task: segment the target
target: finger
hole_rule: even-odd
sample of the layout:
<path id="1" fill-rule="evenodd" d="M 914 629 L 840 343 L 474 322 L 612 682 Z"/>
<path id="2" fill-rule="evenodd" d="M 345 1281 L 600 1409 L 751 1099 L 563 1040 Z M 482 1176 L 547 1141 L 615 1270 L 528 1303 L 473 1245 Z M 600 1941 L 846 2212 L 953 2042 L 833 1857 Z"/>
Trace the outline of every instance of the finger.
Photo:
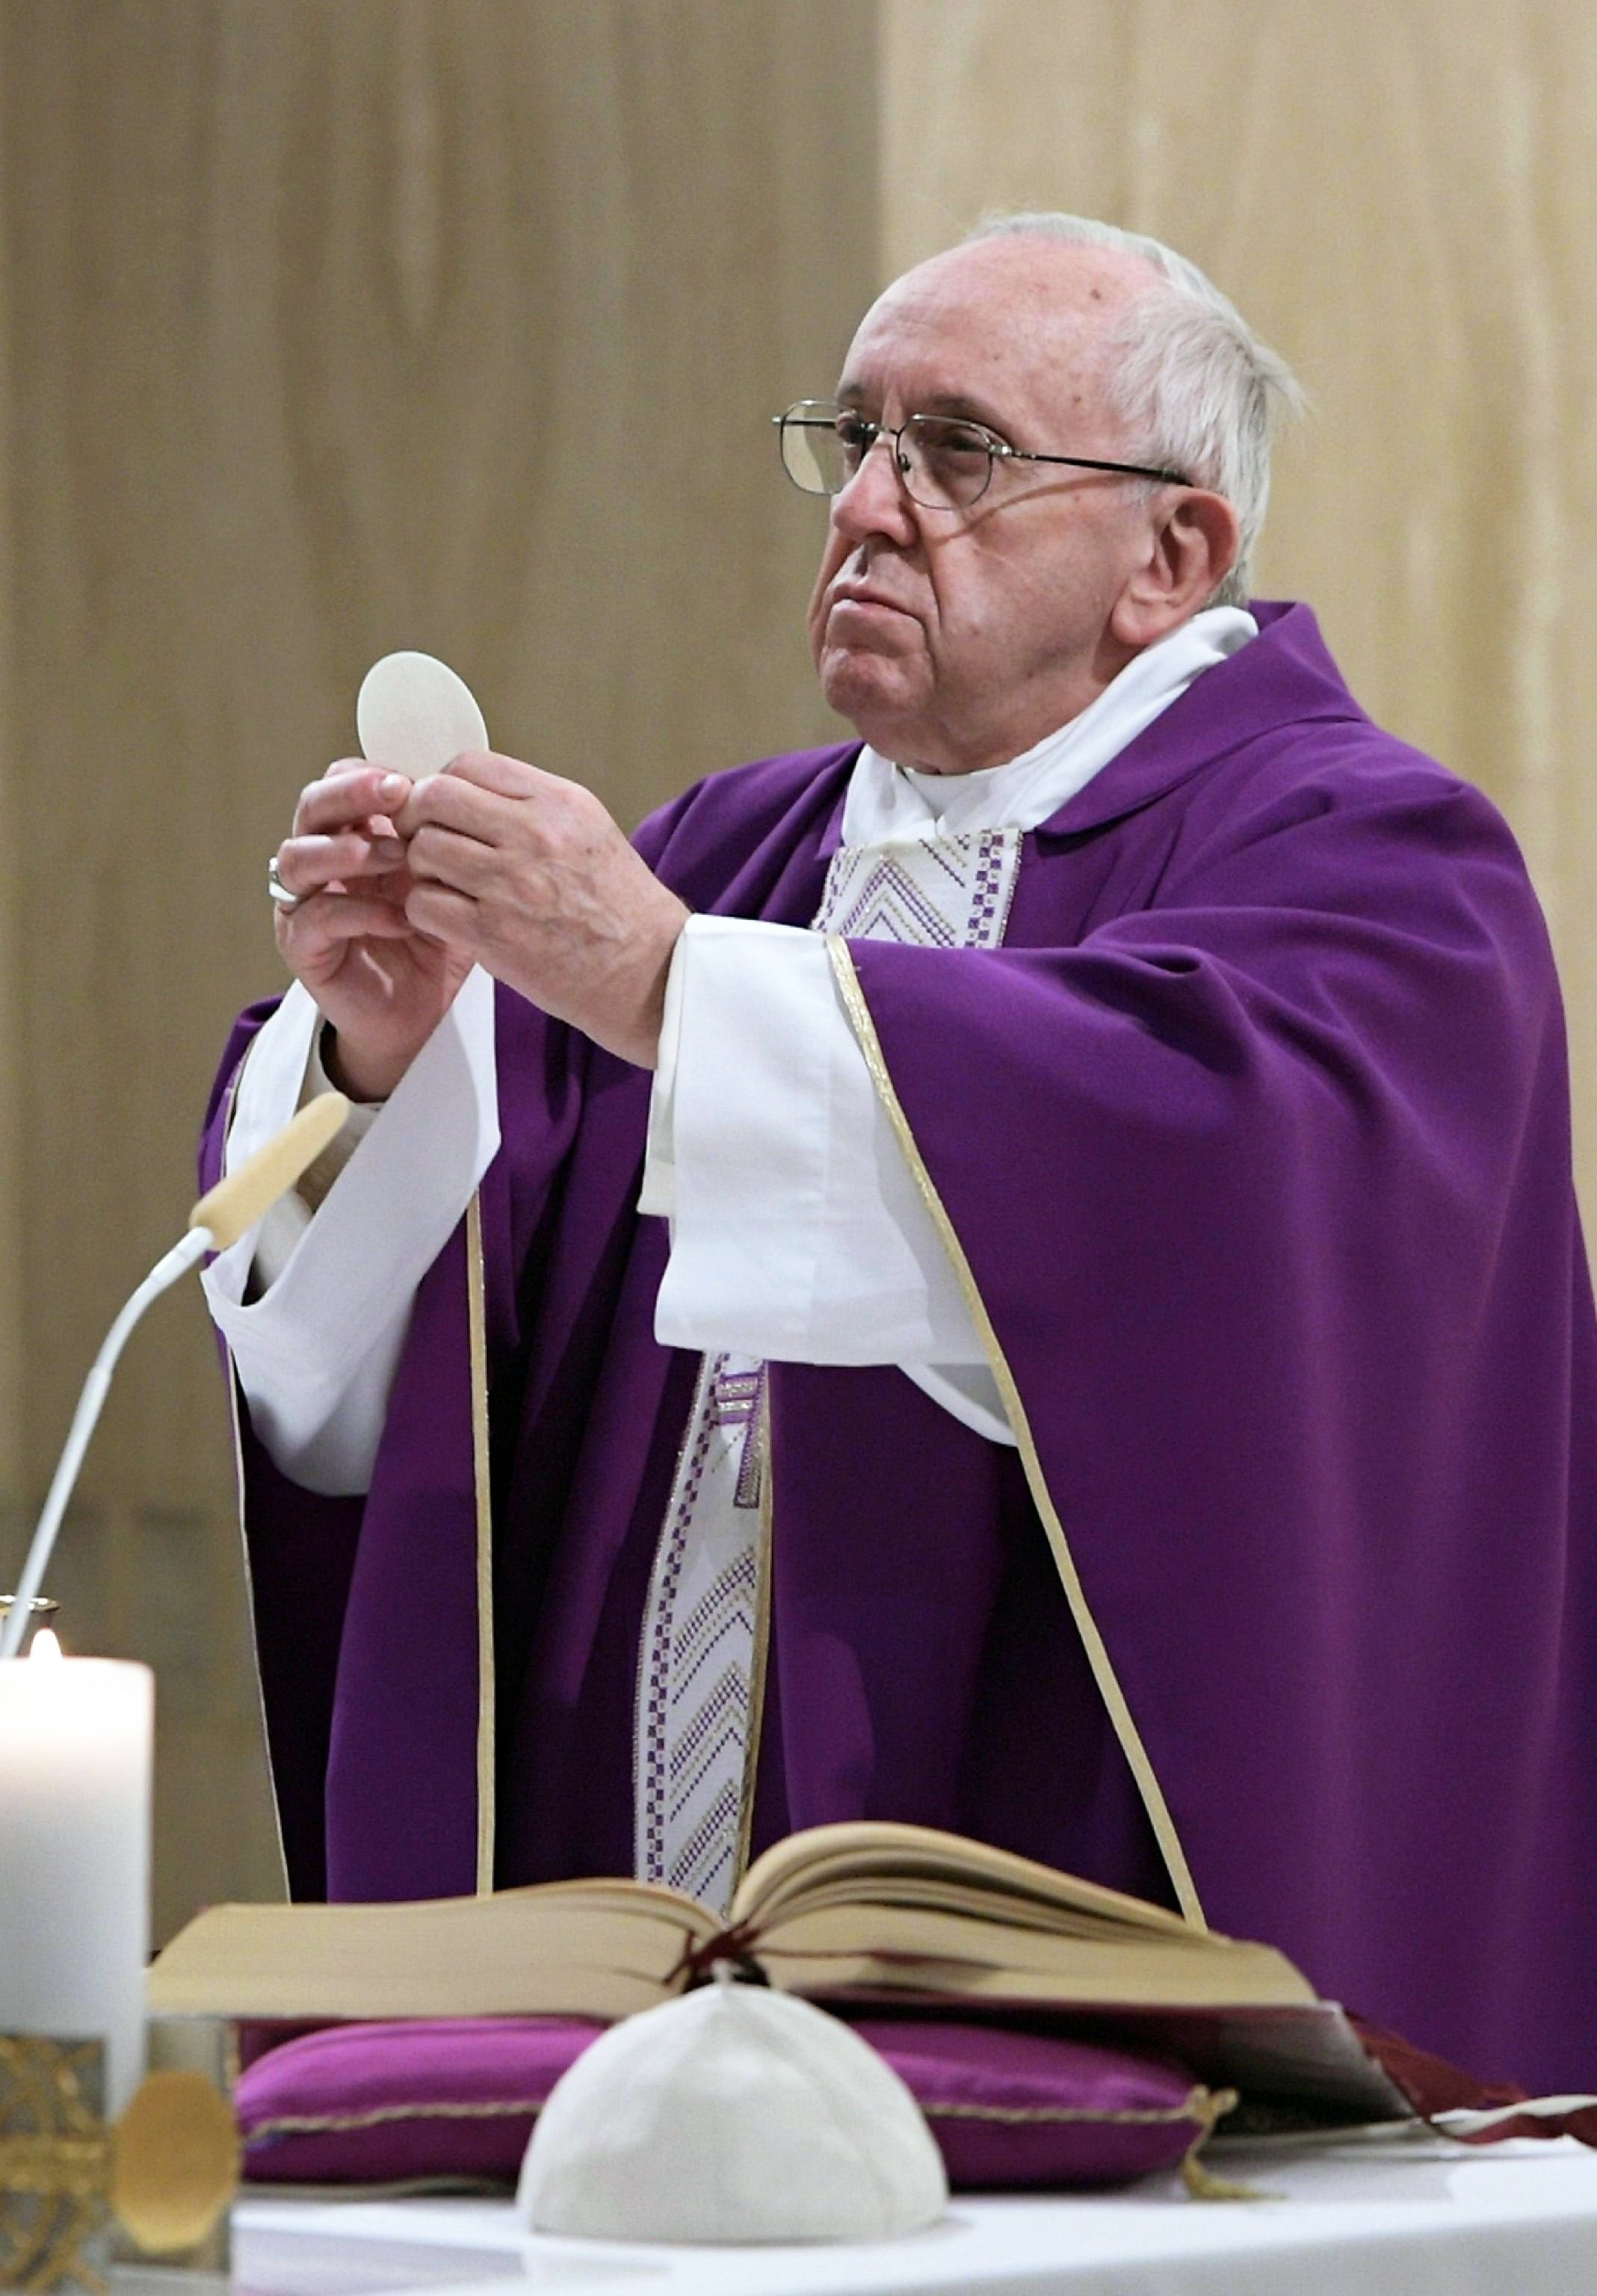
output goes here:
<path id="1" fill-rule="evenodd" d="M 522 760 L 492 751 L 465 751 L 455 758 L 434 780 L 466 783 L 508 797 L 527 799 L 559 779 Z"/>
<path id="2" fill-rule="evenodd" d="M 397 806 L 413 785 L 408 777 L 402 773 L 383 765 L 381 761 L 358 758 L 337 760 L 332 765 L 323 779 L 337 779 L 376 770 L 382 772 L 391 794 L 390 801 Z M 383 814 L 371 816 L 365 825 L 370 834 L 392 836 L 394 832 L 391 821 Z"/>
<path id="3" fill-rule="evenodd" d="M 410 787 L 410 778 L 400 769 L 390 766 L 382 759 L 361 757 L 341 758 L 330 765 L 323 778 L 341 778 L 351 775 L 375 772 L 389 775 Z"/>
<path id="4" fill-rule="evenodd" d="M 407 865 L 364 877 L 362 881 L 360 890 L 363 894 L 379 897 L 402 910 L 405 898 L 415 882 Z"/>
<path id="5" fill-rule="evenodd" d="M 397 912 L 402 912 L 405 901 L 416 881 L 406 865 L 362 875 L 354 889 L 359 897 L 379 898 Z M 336 893 L 342 890 L 343 881 L 335 879 L 320 890 Z"/>
<path id="6" fill-rule="evenodd" d="M 279 911 L 275 920 L 275 936 L 280 952 L 295 971 L 318 971 L 331 954 L 356 939 L 405 939 L 413 934 L 403 910 L 391 904 L 348 895 L 319 894 L 312 896 L 293 911 Z"/>
<path id="7" fill-rule="evenodd" d="M 479 918 L 477 904 L 463 893 L 430 882 L 415 884 L 405 899 L 404 915 L 413 927 L 434 939 L 467 949 L 474 948 L 479 936 Z"/>
<path id="8" fill-rule="evenodd" d="M 293 833 L 335 832 L 379 816 L 390 816 L 403 803 L 411 787 L 405 776 L 386 772 L 382 767 L 340 760 L 341 765 L 302 791 L 294 816 Z"/>
<path id="9" fill-rule="evenodd" d="M 348 832 L 334 835 L 301 835 L 290 838 L 280 847 L 277 857 L 279 880 L 287 890 L 301 898 L 337 881 L 392 873 L 403 863 L 406 849 L 397 838 L 372 838 L 359 832 Z"/>
<path id="10" fill-rule="evenodd" d="M 402 837 L 412 838 L 425 825 L 438 825 L 490 846 L 502 842 L 509 827 L 512 808 L 525 800 L 476 784 L 446 773 L 436 774 L 415 784 L 394 819 L 394 827 Z"/>
<path id="11" fill-rule="evenodd" d="M 610 818 L 600 800 L 582 784 L 494 752 L 464 752 L 440 773 L 416 785 L 411 804 L 418 808 L 415 819 L 436 818 L 474 833 L 476 823 L 493 816 L 468 810 L 475 803 L 502 806 L 508 800 L 523 808 L 531 801 L 553 822 L 587 823 L 590 832 L 598 820 Z M 402 830 L 409 825 L 408 820 L 400 821 Z"/>
<path id="12" fill-rule="evenodd" d="M 291 910 L 281 909 L 276 913 L 279 928 L 298 947 L 314 940 L 333 944 L 368 935 L 384 938 L 402 938 L 407 930 L 404 906 L 363 894 L 323 892 L 311 895 Z"/>
<path id="13" fill-rule="evenodd" d="M 477 898 L 484 892 L 503 866 L 496 849 L 471 836 L 429 823 L 416 832 L 406 848 L 407 864 L 414 880 L 438 883 Z"/>

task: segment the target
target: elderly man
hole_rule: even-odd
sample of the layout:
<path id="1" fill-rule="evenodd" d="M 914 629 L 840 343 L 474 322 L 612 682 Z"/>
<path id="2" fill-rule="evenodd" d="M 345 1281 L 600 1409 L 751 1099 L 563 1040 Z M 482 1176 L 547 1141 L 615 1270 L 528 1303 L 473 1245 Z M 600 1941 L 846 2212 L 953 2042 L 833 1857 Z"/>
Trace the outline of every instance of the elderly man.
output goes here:
<path id="1" fill-rule="evenodd" d="M 291 1876 L 300 1894 L 407 1895 L 627 1869 L 724 1901 L 752 1843 L 838 1817 L 899 1816 L 974 1833 L 1284 1947 L 1324 1990 L 1486 2072 L 1575 2088 L 1597 2073 L 1597 1596 L 1593 1583 L 1593 1314 L 1570 1181 L 1564 1037 L 1545 931 L 1511 836 L 1481 797 L 1372 725 L 1347 693 L 1306 608 L 1244 607 L 1284 372 L 1200 273 L 1155 243 L 1063 217 L 1018 218 L 911 271 L 865 316 L 832 403 L 801 402 L 781 419 L 788 472 L 832 502 L 809 627 L 823 691 L 864 741 L 712 776 L 625 840 L 592 795 L 506 756 L 471 753 L 422 784 L 348 761 L 307 789 L 279 857 L 281 949 L 299 983 L 273 1018 L 248 1015 L 226 1057 L 206 1154 L 239 1156 L 328 1075 L 365 1103 L 345 1168 L 216 1264 L 209 1287 L 242 1388 L 245 1504 L 267 1720 Z"/>

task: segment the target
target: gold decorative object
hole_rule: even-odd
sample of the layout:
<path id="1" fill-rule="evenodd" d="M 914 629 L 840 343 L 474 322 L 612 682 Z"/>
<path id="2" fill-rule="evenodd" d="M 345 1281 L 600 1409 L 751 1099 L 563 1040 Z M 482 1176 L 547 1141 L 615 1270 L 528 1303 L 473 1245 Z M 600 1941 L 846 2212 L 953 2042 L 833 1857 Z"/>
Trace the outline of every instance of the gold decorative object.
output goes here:
<path id="1" fill-rule="evenodd" d="M 209 2236 L 236 2188 L 241 2167 L 241 2148 L 231 2104 L 204 2076 L 194 2071 L 169 2070 L 150 2074 L 135 2095 L 114 2132 L 109 2198 L 116 2218 L 143 2254 L 167 2258 L 195 2248 Z"/>
<path id="2" fill-rule="evenodd" d="M 95 2296 L 107 2288 L 111 2242 L 109 2208 L 110 2135 L 102 2118 L 104 2050 L 102 2042 L 0 2036 L 0 2284 L 36 2291 L 79 2291 Z"/>
<path id="3" fill-rule="evenodd" d="M 102 2116 L 104 2051 L 102 2042 L 0 2035 L 0 2286 L 79 2296 L 107 2296 L 112 2254 L 182 2260 L 212 2242 L 236 2186 L 242 2155 L 230 2103 L 205 2075 L 191 2070 L 162 2070 L 147 2078 L 118 2124 L 108 2127 Z"/>

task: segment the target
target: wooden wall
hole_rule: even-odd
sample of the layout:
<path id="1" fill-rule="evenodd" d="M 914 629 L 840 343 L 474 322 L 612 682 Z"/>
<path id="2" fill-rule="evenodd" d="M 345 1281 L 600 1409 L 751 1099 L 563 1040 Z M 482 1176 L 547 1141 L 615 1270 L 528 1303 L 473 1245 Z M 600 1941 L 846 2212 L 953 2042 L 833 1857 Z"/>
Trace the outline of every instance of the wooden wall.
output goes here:
<path id="1" fill-rule="evenodd" d="M 17 971 L 0 940 L 0 1167 L 28 1208 L 19 1235 L 0 1196 L 0 1329 L 26 1341 L 20 1359 L 0 1348 L 0 1451 L 16 1554 L 100 1334 L 124 1293 L 183 1224 L 199 1110 L 232 1013 L 279 984 L 263 875 L 302 782 L 353 745 L 353 695 L 369 661 L 397 644 L 438 651 L 469 677 L 501 744 L 592 783 L 628 822 L 706 770 L 822 734 L 799 619 L 820 519 L 782 480 L 767 416 L 831 376 L 875 272 L 873 33 L 868 12 L 828 6 L 824 39 L 795 41 L 783 11 L 705 0 L 7 0 L 0 14 L 0 228 L 8 293 L 4 483 L 15 556 L 0 693 L 0 837 Z M 53 1578 L 77 1645 L 152 1658 L 160 1689 L 159 1930 L 203 1898 L 275 1886 L 243 1636 L 221 1386 L 197 1290 L 163 1303 L 126 1360 Z"/>
<path id="2" fill-rule="evenodd" d="M 12 328 L 9 266 L 0 258 L 0 1577 L 6 1576 L 7 1538 L 16 1537 L 15 1513 L 20 1499 L 25 1380 L 21 1222 L 21 1082 L 16 1062 L 20 996 L 16 914 L 20 869 L 15 831 L 19 758 L 15 739 L 15 697 L 11 673 L 12 599 L 12 432 L 10 396 L 4 379 L 9 374 Z M 0 182 L 4 178 L 7 129 L 0 106 Z"/>
<path id="3" fill-rule="evenodd" d="M 707 768 L 823 733 L 799 628 L 820 517 L 782 485 L 766 417 L 794 396 L 823 390 L 874 286 L 999 203 L 1074 206 L 1161 234 L 1194 254 L 1301 369 L 1318 412 L 1282 460 L 1263 586 L 1310 597 L 1366 704 L 1487 787 L 1517 824 L 1556 925 L 1570 996 L 1585 1153 L 1597 1150 L 1597 947 L 1585 926 L 1597 871 L 1597 653 L 1585 627 L 1597 531 L 1585 510 L 1597 479 L 1597 191 L 1590 164 L 1597 19 L 1575 0 L 0 0 L 0 1581 L 11 1570 L 108 1316 L 184 1218 L 197 1111 L 231 1013 L 278 982 L 262 876 L 301 782 L 351 743 L 354 690 L 379 652 L 419 644 L 458 663 L 503 745 L 592 783 L 628 822 Z M 164 1302 L 127 1361 L 55 1577 L 70 1640 L 155 1660 L 161 1703 L 159 1929 L 204 1898 L 275 1886 L 242 1624 L 220 1388 L 197 1292 Z"/>
<path id="4" fill-rule="evenodd" d="M 1597 483 L 1597 12 L 1581 0 L 883 0 L 881 70 L 884 268 L 895 272 L 958 235 L 987 207 L 1058 207 L 1097 215 L 1171 241 L 1203 266 L 1295 366 L 1314 398 L 1314 414 L 1282 454 L 1259 570 L 1261 594 L 1309 598 L 1364 707 L 1489 791 L 1515 825 L 1554 929 L 1570 1014 L 1585 1202 L 1597 1218 L 1597 787 L 1596 525 L 1585 512 Z"/>

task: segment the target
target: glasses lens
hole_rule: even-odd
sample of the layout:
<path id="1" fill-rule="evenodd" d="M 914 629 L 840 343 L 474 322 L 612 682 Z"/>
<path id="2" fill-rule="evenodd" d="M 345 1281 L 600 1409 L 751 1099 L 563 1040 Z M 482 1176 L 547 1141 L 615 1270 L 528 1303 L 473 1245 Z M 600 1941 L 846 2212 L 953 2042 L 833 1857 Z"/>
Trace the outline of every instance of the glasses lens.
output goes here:
<path id="1" fill-rule="evenodd" d="M 966 510 L 982 496 L 991 480 L 992 455 L 987 435 L 980 426 L 946 417 L 915 416 L 905 425 L 902 443 L 905 484 L 912 498 L 927 507 L 943 510 Z"/>
<path id="2" fill-rule="evenodd" d="M 846 450 L 837 427 L 839 409 L 825 402 L 799 402 L 783 414 L 780 431 L 783 464 L 789 477 L 803 491 L 819 495 L 833 495 L 841 489 L 850 473 Z"/>

